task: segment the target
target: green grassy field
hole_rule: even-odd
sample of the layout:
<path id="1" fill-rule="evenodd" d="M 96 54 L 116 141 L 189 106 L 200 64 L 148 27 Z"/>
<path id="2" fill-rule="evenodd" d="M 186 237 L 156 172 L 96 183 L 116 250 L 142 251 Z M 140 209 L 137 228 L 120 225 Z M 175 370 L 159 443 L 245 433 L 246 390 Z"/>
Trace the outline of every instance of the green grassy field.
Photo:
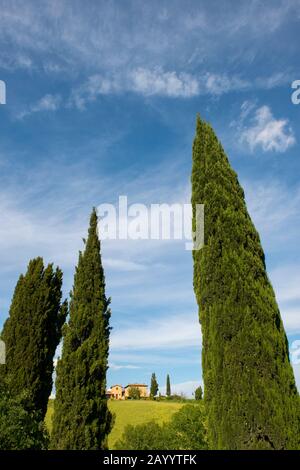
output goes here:
<path id="1" fill-rule="evenodd" d="M 109 448 L 113 450 L 115 442 L 122 436 L 125 427 L 129 424 L 135 425 L 144 423 L 148 421 L 154 420 L 160 423 L 168 421 L 171 418 L 172 414 L 179 410 L 183 405 L 183 403 L 173 402 L 169 402 L 143 401 L 128 400 L 124 401 L 109 401 L 109 408 L 115 415 L 115 425 L 109 437 Z M 46 425 L 51 433 L 51 422 L 53 411 L 53 400 L 50 400 L 46 418 Z"/>

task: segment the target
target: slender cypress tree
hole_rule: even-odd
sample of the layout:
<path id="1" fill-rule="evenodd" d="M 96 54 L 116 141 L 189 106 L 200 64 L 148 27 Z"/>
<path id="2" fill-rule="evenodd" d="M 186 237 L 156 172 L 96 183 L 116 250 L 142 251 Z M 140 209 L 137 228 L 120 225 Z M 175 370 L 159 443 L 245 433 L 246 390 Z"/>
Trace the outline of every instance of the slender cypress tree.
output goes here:
<path id="1" fill-rule="evenodd" d="M 194 265 L 194 288 L 198 304 L 203 337 L 203 370 L 210 442 L 211 447 L 217 449 L 285 449 L 296 448 L 299 444 L 299 398 L 289 357 L 287 340 L 273 290 L 267 275 L 264 255 L 259 236 L 248 214 L 242 189 L 236 174 L 232 169 L 222 147 L 210 125 L 204 122 L 198 116 L 193 152 L 192 187 L 193 225 L 194 231 L 196 220 L 196 204 L 205 204 L 204 248 L 193 251 Z"/>
<path id="2" fill-rule="evenodd" d="M 157 395 L 158 391 L 158 385 L 155 373 L 153 373 L 151 377 L 150 394 L 151 397 L 153 398 Z"/>
<path id="3" fill-rule="evenodd" d="M 167 374 L 166 385 L 166 396 L 169 397 L 171 396 L 171 391 L 170 378 L 169 374 Z"/>
<path id="4" fill-rule="evenodd" d="M 109 340 L 109 325 L 110 311 L 108 307 L 110 302 L 105 296 L 105 281 L 100 252 L 100 243 L 97 231 L 97 215 L 94 208 L 91 217 L 88 237 L 83 254 L 79 252 L 79 259 L 75 274 L 73 290 L 71 294 L 69 323 L 65 325 L 62 357 L 57 364 L 56 395 L 54 413 L 52 439 L 52 447 L 57 449 L 76 450 L 92 450 L 103 449 L 107 447 L 107 436 L 111 429 L 112 416 L 107 406 L 106 391 L 106 374 L 108 366 Z"/>
<path id="5" fill-rule="evenodd" d="M 195 393 L 195 400 L 198 401 L 202 400 L 203 394 L 202 387 L 200 386 L 196 388 Z"/>
<path id="6" fill-rule="evenodd" d="M 42 420 L 46 413 L 48 400 L 52 387 L 53 360 L 56 349 L 61 338 L 61 330 L 67 314 L 65 303 L 61 305 L 62 289 L 62 271 L 57 267 L 55 271 L 51 264 L 44 268 L 43 259 L 39 257 L 30 261 L 26 275 L 21 275 L 16 286 L 8 318 L 5 323 L 1 337 L 5 341 L 6 351 L 6 364 L 2 367 L 11 395 L 16 396 L 26 391 L 31 399 L 28 402 L 28 408 L 40 414 Z"/>

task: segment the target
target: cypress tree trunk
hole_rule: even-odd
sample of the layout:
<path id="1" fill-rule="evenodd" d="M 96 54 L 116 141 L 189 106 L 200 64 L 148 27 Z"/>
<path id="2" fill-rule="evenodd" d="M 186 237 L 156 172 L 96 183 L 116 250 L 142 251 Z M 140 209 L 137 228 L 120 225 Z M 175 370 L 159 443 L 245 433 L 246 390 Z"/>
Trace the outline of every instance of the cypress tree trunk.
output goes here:
<path id="1" fill-rule="evenodd" d="M 169 398 L 171 396 L 171 392 L 170 377 L 168 373 L 166 383 L 166 394 Z"/>
<path id="2" fill-rule="evenodd" d="M 57 449 L 94 450 L 107 448 L 107 436 L 111 428 L 112 416 L 107 407 L 106 390 L 106 374 L 108 366 L 109 338 L 110 299 L 106 300 L 105 291 L 105 282 L 100 253 L 100 243 L 97 232 L 97 213 L 93 210 L 90 221 L 89 233 L 84 252 L 79 254 L 79 259 L 75 274 L 73 290 L 71 294 L 70 311 L 70 319 L 64 330 L 64 339 L 62 357 L 57 364 L 56 395 L 54 413 L 52 439 L 52 447 Z"/>
<path id="3" fill-rule="evenodd" d="M 66 317 L 66 304 L 61 305 L 62 271 L 58 268 L 54 271 L 52 265 L 44 266 L 42 257 L 30 261 L 26 275 L 21 275 L 16 286 L 8 318 L 5 323 L 1 337 L 6 344 L 6 365 L 1 367 L 8 385 L 11 396 L 17 396 L 26 392 L 30 398 L 27 403 L 29 410 L 33 410 L 40 414 L 41 420 L 45 416 L 49 397 L 52 387 L 53 360 L 56 349 L 61 338 L 61 329 Z"/>
<path id="4" fill-rule="evenodd" d="M 299 444 L 299 397 L 296 387 L 292 368 L 289 361 L 288 344 L 275 296 L 267 275 L 264 255 L 259 236 L 248 214 L 244 198 L 244 193 L 212 128 L 198 117 L 195 140 L 193 146 L 192 197 L 194 231 L 196 204 L 205 204 L 205 248 L 193 252 L 194 264 L 194 288 L 198 304 L 203 337 L 203 348 L 202 359 L 210 442 L 213 449 L 285 449 L 296 448 Z"/>

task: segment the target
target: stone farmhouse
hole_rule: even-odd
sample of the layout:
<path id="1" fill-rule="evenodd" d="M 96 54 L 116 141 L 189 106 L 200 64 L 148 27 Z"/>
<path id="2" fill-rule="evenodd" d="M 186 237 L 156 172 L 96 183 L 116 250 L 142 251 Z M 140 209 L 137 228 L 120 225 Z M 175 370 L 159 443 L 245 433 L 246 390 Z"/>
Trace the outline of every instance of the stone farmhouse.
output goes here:
<path id="1" fill-rule="evenodd" d="M 148 390 L 148 386 L 144 384 L 140 384 L 134 383 L 133 384 L 129 384 L 124 387 L 123 386 L 118 384 L 114 385 L 107 390 L 106 394 L 107 398 L 111 399 L 120 400 L 128 399 L 129 397 L 130 388 L 135 388 L 139 389 L 141 398 L 145 398 L 149 396 Z"/>

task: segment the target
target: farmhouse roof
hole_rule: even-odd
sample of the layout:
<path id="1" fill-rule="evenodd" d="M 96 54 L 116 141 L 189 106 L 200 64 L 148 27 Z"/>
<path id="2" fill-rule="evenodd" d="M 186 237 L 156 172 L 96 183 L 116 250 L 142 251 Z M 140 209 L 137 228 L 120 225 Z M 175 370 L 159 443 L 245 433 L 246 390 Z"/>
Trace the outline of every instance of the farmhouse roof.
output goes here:
<path id="1" fill-rule="evenodd" d="M 142 384 L 132 383 L 134 384 L 129 384 L 126 386 L 125 387 L 125 388 L 132 387 L 147 387 L 147 386 L 146 384 Z"/>

